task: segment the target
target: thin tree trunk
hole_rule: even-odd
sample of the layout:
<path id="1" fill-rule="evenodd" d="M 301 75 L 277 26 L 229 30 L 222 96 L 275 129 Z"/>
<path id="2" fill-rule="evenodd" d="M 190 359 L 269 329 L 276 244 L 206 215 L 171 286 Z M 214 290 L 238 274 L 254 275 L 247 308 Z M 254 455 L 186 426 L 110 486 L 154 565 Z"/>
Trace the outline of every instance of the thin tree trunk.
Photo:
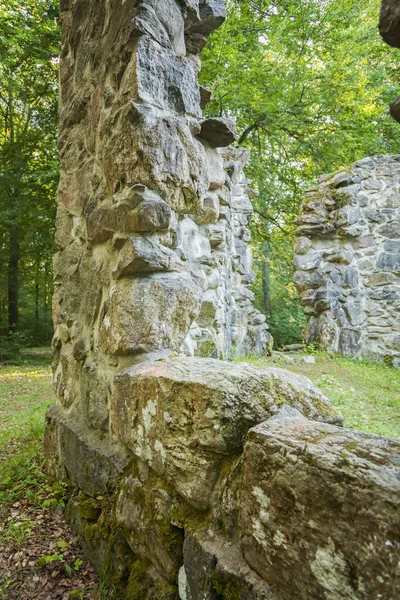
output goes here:
<path id="1" fill-rule="evenodd" d="M 39 283 L 39 266 L 37 263 L 36 267 L 35 282 L 35 332 L 37 336 L 39 332 L 39 303 L 40 297 L 39 290 L 40 292 Z"/>
<path id="2" fill-rule="evenodd" d="M 18 276 L 20 253 L 20 248 L 18 236 L 19 234 L 18 227 L 14 225 L 10 229 L 9 246 L 8 273 L 8 326 L 10 332 L 16 332 L 18 325 L 18 302 L 19 280 Z"/>

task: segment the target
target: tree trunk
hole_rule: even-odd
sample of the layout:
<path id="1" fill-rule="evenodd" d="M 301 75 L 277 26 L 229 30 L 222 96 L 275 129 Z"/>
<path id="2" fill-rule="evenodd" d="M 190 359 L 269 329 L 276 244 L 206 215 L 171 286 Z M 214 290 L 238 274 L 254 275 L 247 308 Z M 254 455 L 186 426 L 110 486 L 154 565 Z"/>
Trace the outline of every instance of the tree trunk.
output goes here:
<path id="1" fill-rule="evenodd" d="M 18 236 L 19 233 L 17 225 L 13 225 L 10 230 L 9 243 L 8 275 L 8 327 L 10 332 L 16 332 L 18 325 L 18 302 L 19 280 L 18 274 L 20 254 L 20 248 Z"/>
<path id="2" fill-rule="evenodd" d="M 36 269 L 35 286 L 35 332 L 37 336 L 39 332 L 39 301 L 40 297 L 39 290 L 40 290 L 39 285 L 39 270 L 38 265 Z"/>

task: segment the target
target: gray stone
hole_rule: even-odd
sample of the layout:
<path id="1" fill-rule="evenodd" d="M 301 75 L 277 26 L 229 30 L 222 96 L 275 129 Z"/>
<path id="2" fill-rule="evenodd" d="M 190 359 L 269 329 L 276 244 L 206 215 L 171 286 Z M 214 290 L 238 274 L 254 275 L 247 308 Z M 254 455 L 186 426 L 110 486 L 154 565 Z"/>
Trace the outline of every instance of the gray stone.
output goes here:
<path id="1" fill-rule="evenodd" d="M 133 188 L 127 188 L 126 193 L 122 197 L 122 201 L 115 205 L 101 207 L 90 214 L 87 219 L 87 233 L 89 240 L 93 243 L 102 243 L 113 237 L 114 233 L 127 233 L 165 231 L 170 227 L 172 215 L 171 210 L 166 202 L 165 202 L 156 194 L 146 189 L 138 191 Z"/>
<path id="2" fill-rule="evenodd" d="M 220 206 L 218 196 L 212 194 L 208 194 L 204 199 L 202 209 L 194 217 L 195 222 L 199 224 L 215 223 L 218 221 L 220 214 Z"/>
<path id="3" fill-rule="evenodd" d="M 191 61 L 181 56 L 177 56 L 172 52 L 160 47 L 158 43 L 144 36 L 139 42 L 136 52 L 135 61 L 132 65 L 132 74 L 127 70 L 124 75 L 125 79 L 132 77 L 134 99 L 144 103 L 154 104 L 162 110 L 174 112 L 178 114 L 188 114 L 197 117 L 201 117 L 200 100 L 200 92 Z"/>
<path id="4" fill-rule="evenodd" d="M 383 247 L 386 252 L 389 252 L 400 253 L 400 241 L 388 241 L 384 243 Z"/>
<path id="5" fill-rule="evenodd" d="M 277 598 L 271 589 L 256 572 L 252 571 L 245 562 L 239 549 L 221 536 L 215 535 L 210 535 L 204 532 L 185 536 L 184 551 L 185 592 L 187 600 L 219 600 L 222 594 L 236 593 L 242 600 L 273 600 Z M 180 598 L 184 597 L 183 593 Z"/>
<path id="6" fill-rule="evenodd" d="M 386 238 L 395 239 L 399 239 L 400 237 L 400 221 L 396 221 L 385 224 L 377 230 L 379 234 L 386 237 Z"/>
<path id="7" fill-rule="evenodd" d="M 57 479 L 66 480 L 89 496 L 96 497 L 102 494 L 106 494 L 113 490 L 119 477 L 129 460 L 129 456 L 125 449 L 119 443 L 106 439 L 77 420 L 72 413 L 67 417 L 57 406 L 53 405 L 48 410 L 46 418 L 47 422 L 46 439 L 46 458 L 48 465 L 48 471 Z"/>
<path id="8" fill-rule="evenodd" d="M 378 336 L 379 332 L 370 326 L 377 304 L 383 309 L 380 316 L 391 327 L 400 301 L 398 288 L 400 269 L 399 254 L 400 246 L 397 239 L 400 235 L 398 209 L 393 208 L 397 194 L 399 176 L 397 159 L 388 155 L 356 162 L 348 171 L 322 177 L 318 188 L 306 194 L 299 217 L 294 262 L 294 282 L 299 292 L 308 320 L 306 339 L 309 343 L 315 341 L 323 348 L 357 358 L 363 356 L 387 361 L 387 356 L 394 358 L 394 349 L 389 347 L 386 339 Z M 307 231 L 308 224 L 312 224 L 312 230 Z M 361 185 L 362 193 L 357 193 Z M 307 237 L 302 237 L 306 231 Z"/>
<path id="9" fill-rule="evenodd" d="M 258 369 L 245 364 L 228 364 L 208 359 L 177 358 L 142 364 L 121 372 L 114 380 L 114 394 L 112 404 L 112 419 L 115 434 L 133 452 L 140 458 L 149 462 L 156 472 L 163 475 L 188 502 L 199 508 L 208 508 L 222 465 L 224 456 L 240 452 L 248 430 L 253 426 L 273 415 L 281 404 L 289 404 L 310 418 L 341 424 L 341 417 L 321 392 L 304 377 L 275 368 Z"/>
<path id="10" fill-rule="evenodd" d="M 185 55 L 185 46 L 183 30 L 184 25 L 182 14 L 174 0 L 166 0 L 151 3 L 147 1 L 141 2 L 136 10 L 135 24 L 137 29 L 145 35 L 150 35 L 155 41 L 169 49 L 173 50 L 178 55 Z"/>
<path id="11" fill-rule="evenodd" d="M 235 124 L 232 120 L 221 117 L 220 118 L 214 117 L 203 120 L 201 124 L 201 130 L 199 136 L 208 142 L 211 146 L 216 148 L 228 146 L 234 142 L 236 138 L 236 128 Z"/>
<path id="12" fill-rule="evenodd" d="M 320 287 L 324 282 L 322 275 L 317 272 L 310 273 L 306 271 L 296 271 L 294 277 L 294 281 L 297 287 L 300 292 L 311 289 L 316 289 Z"/>
<path id="13" fill-rule="evenodd" d="M 118 278 L 135 275 L 139 273 L 148 273 L 160 271 L 177 271 L 183 269 L 183 265 L 179 260 L 175 252 L 161 245 L 158 240 L 147 237 L 134 237 L 136 238 L 121 239 L 116 241 L 117 248 L 120 248 L 117 265 L 113 269 L 114 276 Z"/>
<path id="14" fill-rule="evenodd" d="M 120 355 L 154 351 L 166 348 L 178 350 L 183 342 L 192 321 L 196 318 L 200 308 L 200 292 L 186 273 L 161 273 L 146 277 L 140 277 L 132 279 L 121 279 L 111 288 L 107 306 L 104 313 L 100 330 L 100 335 L 103 347 L 113 354 Z M 147 302 L 142 302 L 145 297 Z"/>
<path id="15" fill-rule="evenodd" d="M 203 144 L 206 155 L 208 168 L 209 178 L 209 190 L 218 190 L 224 187 L 226 177 L 224 169 L 223 161 L 222 157 L 217 150 L 213 149 L 205 140 Z"/>
<path id="16" fill-rule="evenodd" d="M 396 598 L 400 591 L 398 575 L 400 481 L 399 480 L 400 444 L 396 441 L 316 423 L 287 418 L 267 421 L 253 429 L 249 434 L 244 453 L 243 473 L 244 479 L 241 487 L 239 524 L 245 560 L 279 595 L 282 600 L 321 598 L 336 600 L 376 597 L 379 593 L 382 598 Z"/>
<path id="17" fill-rule="evenodd" d="M 378 258 L 377 267 L 383 271 L 387 271 L 400 272 L 400 249 L 399 252 L 395 254 L 390 253 L 382 253 Z"/>
<path id="18" fill-rule="evenodd" d="M 296 239 L 295 248 L 295 254 L 299 255 L 303 255 L 306 254 L 311 247 L 312 243 L 310 239 L 306 237 L 300 237 Z"/>
<path id="19" fill-rule="evenodd" d="M 199 20 L 196 20 L 185 32 L 191 34 L 195 33 L 200 34 L 206 37 L 216 29 L 222 25 L 226 17 L 226 12 L 223 0 L 202 0 L 197 3 L 199 8 Z"/>

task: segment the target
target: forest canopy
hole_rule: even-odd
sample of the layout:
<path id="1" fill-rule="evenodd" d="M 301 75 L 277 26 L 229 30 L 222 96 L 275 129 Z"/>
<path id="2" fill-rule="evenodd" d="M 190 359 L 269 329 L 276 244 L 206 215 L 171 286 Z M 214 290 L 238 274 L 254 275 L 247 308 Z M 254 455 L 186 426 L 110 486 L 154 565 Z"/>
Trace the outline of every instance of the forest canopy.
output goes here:
<path id="1" fill-rule="evenodd" d="M 252 149 L 248 173 L 260 195 L 254 201 L 253 243 L 257 275 L 255 286 L 258 307 L 266 313 L 277 345 L 300 340 L 304 317 L 292 280 L 292 251 L 295 220 L 304 191 L 322 174 L 333 171 L 365 156 L 398 152 L 400 138 L 399 127 L 388 115 L 387 105 L 398 94 L 398 53 L 383 44 L 377 30 L 380 0 L 283 0 L 275 2 L 264 0 L 227 0 L 228 19 L 214 34 L 202 54 L 201 83 L 213 91 L 214 98 L 207 109 L 207 114 L 233 117 L 237 120 L 238 143 Z M 31 343 L 48 343 L 51 337 L 50 311 L 56 186 L 58 181 L 57 135 L 57 98 L 59 29 L 57 0 L 0 0 L 0 336 L 28 336 Z"/>

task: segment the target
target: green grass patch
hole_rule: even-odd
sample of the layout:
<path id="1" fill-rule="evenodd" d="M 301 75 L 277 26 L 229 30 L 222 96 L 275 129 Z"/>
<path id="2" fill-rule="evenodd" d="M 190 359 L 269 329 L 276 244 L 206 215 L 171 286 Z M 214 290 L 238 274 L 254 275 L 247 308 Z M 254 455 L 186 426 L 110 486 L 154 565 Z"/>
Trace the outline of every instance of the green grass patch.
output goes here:
<path id="1" fill-rule="evenodd" d="M 0 503 L 25 495 L 33 501 L 36 497 L 38 488 L 41 482 L 45 485 L 46 480 L 41 468 L 43 457 L 43 440 L 46 408 L 50 403 L 55 401 L 49 366 L 26 365 L 17 367 L 0 367 Z"/>
<path id="2" fill-rule="evenodd" d="M 271 366 L 280 367 L 306 376 L 317 385 L 332 402 L 343 414 L 345 426 L 367 432 L 400 439 L 400 371 L 376 362 L 364 360 L 354 360 L 336 356 L 331 356 L 326 353 L 318 352 L 313 354 L 316 360 L 315 364 L 305 364 L 300 355 L 288 357 L 274 354 L 271 358 L 248 358 L 244 361 L 259 366 Z"/>

